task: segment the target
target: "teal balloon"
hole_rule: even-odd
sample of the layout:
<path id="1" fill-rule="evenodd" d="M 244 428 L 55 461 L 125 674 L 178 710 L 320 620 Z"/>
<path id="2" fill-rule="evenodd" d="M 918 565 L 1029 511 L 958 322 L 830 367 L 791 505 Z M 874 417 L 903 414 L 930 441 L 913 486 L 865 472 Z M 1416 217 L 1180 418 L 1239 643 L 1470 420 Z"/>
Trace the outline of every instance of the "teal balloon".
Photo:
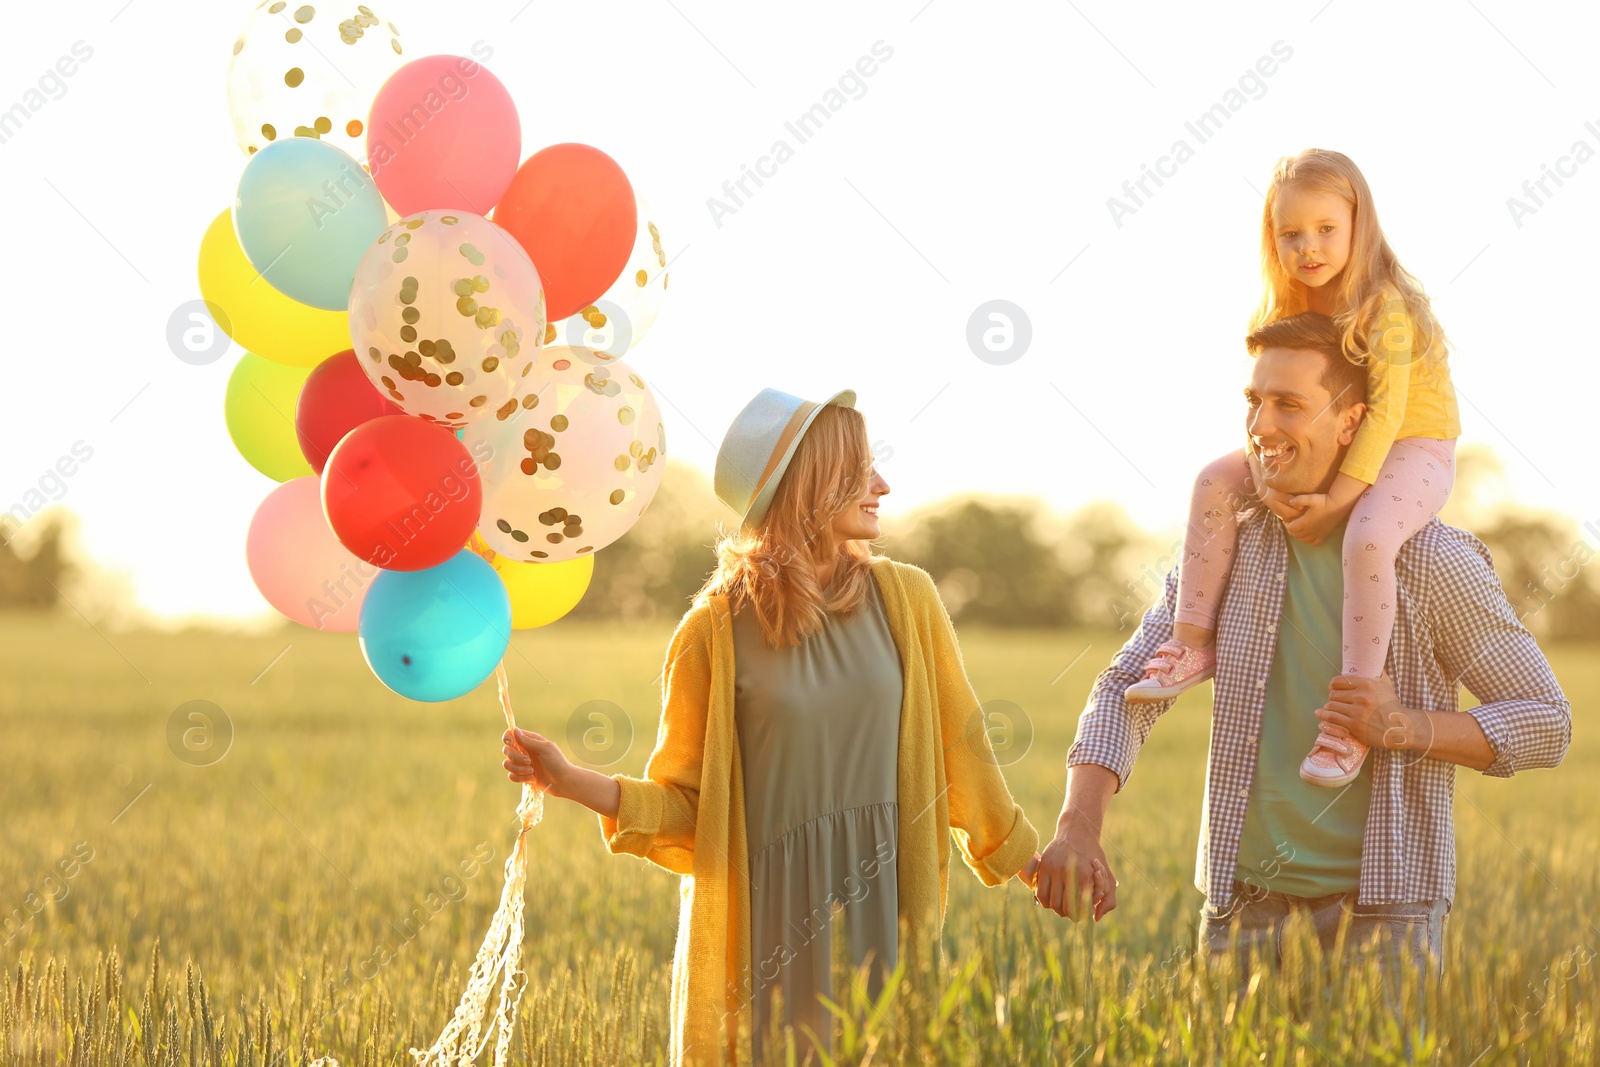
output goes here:
<path id="1" fill-rule="evenodd" d="M 382 571 L 373 581 L 362 604 L 358 627 L 361 651 L 373 673 L 391 690 L 414 701 L 436 702 L 450 700 L 470 692 L 491 675 L 510 643 L 511 607 L 506 587 L 491 565 L 474 552 L 464 549 L 442 564 L 416 571 Z"/>
<path id="2" fill-rule="evenodd" d="M 272 286 L 298 302 L 326 310 L 346 310 L 355 271 L 361 257 L 388 226 L 383 200 L 374 182 L 356 160 L 338 148 L 314 138 L 297 136 L 272 142 L 251 156 L 241 177 L 233 210 L 233 220 L 239 243 L 250 263 Z"/>

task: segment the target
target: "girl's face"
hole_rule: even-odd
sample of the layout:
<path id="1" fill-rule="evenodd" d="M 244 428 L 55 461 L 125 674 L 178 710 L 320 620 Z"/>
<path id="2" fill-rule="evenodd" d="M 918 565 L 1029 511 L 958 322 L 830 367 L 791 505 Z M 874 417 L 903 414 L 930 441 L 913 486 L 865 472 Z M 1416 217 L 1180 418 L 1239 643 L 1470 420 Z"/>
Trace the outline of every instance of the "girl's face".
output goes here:
<path id="1" fill-rule="evenodd" d="M 1352 204 L 1336 194 L 1292 187 L 1281 192 L 1274 211 L 1277 251 L 1280 264 L 1288 275 L 1313 288 L 1324 286 L 1340 274 L 1349 260 L 1353 217 Z"/>
<path id="2" fill-rule="evenodd" d="M 832 528 L 835 536 L 841 540 L 872 540 L 881 536 L 878 514 L 879 499 L 890 492 L 888 484 L 874 467 L 863 495 L 849 508 L 833 519 Z"/>

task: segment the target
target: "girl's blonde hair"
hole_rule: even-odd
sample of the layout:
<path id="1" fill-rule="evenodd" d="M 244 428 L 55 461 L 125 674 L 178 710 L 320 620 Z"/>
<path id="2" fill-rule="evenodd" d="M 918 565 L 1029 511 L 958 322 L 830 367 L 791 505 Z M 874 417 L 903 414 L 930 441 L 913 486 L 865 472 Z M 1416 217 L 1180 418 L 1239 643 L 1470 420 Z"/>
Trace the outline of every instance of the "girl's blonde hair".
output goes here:
<path id="1" fill-rule="evenodd" d="M 728 597 L 730 609 L 753 608 L 768 647 L 795 646 L 822 628 L 826 610 L 846 614 L 865 600 L 870 580 L 871 542 L 849 539 L 840 545 L 830 594 L 825 597 L 816 573 L 831 547 L 830 524 L 864 497 L 873 472 L 873 458 L 863 416 L 854 409 L 831 404 L 822 407 L 802 437 L 776 491 L 768 511 L 754 530 L 720 534 L 715 548 L 719 565 L 692 601 L 697 607 L 715 593 Z"/>
<path id="2" fill-rule="evenodd" d="M 1341 330 L 1346 358 L 1363 365 L 1375 357 L 1378 334 L 1396 325 L 1390 314 L 1402 310 L 1411 318 L 1411 359 L 1420 360 L 1442 357 L 1446 339 L 1421 283 L 1401 265 L 1382 233 L 1368 184 L 1357 166 L 1343 153 L 1311 147 L 1277 162 L 1266 194 L 1261 235 L 1261 259 L 1264 287 L 1262 299 L 1250 322 L 1251 333 L 1272 321 L 1309 310 L 1307 299 L 1309 288 L 1285 271 L 1278 257 L 1275 214 L 1282 194 L 1291 189 L 1328 193 L 1339 196 L 1352 206 L 1352 231 L 1349 261 L 1334 281 L 1337 311 L 1332 317 Z"/>

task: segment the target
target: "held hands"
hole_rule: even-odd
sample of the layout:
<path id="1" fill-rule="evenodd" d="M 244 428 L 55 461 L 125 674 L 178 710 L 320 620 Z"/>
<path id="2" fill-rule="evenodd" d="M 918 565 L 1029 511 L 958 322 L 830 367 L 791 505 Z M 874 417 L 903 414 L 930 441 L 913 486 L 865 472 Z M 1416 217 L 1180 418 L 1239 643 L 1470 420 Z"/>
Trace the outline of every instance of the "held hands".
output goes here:
<path id="1" fill-rule="evenodd" d="M 1117 883 L 1100 845 L 1098 833 L 1070 821 L 1018 877 L 1024 877 L 1033 869 L 1033 886 L 1037 903 L 1075 922 L 1090 915 L 1096 923 L 1116 907 Z"/>

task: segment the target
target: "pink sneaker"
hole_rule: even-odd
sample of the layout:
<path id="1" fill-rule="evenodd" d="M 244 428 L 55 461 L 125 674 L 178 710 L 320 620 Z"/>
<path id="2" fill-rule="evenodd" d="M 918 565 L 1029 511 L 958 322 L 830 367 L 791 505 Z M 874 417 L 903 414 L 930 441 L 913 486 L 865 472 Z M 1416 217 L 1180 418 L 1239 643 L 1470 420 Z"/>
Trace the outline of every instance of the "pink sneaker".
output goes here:
<path id="1" fill-rule="evenodd" d="M 1300 766 L 1300 777 L 1311 784 L 1327 787 L 1341 787 L 1356 779 L 1370 747 L 1353 737 L 1338 737 L 1321 730 L 1315 744 Z"/>
<path id="2" fill-rule="evenodd" d="M 1124 699 L 1134 702 L 1151 702 L 1165 700 L 1176 696 L 1214 675 L 1215 671 L 1215 646 L 1202 649 L 1193 648 L 1175 640 L 1162 643 L 1155 656 L 1145 666 L 1146 676 L 1127 688 Z"/>

